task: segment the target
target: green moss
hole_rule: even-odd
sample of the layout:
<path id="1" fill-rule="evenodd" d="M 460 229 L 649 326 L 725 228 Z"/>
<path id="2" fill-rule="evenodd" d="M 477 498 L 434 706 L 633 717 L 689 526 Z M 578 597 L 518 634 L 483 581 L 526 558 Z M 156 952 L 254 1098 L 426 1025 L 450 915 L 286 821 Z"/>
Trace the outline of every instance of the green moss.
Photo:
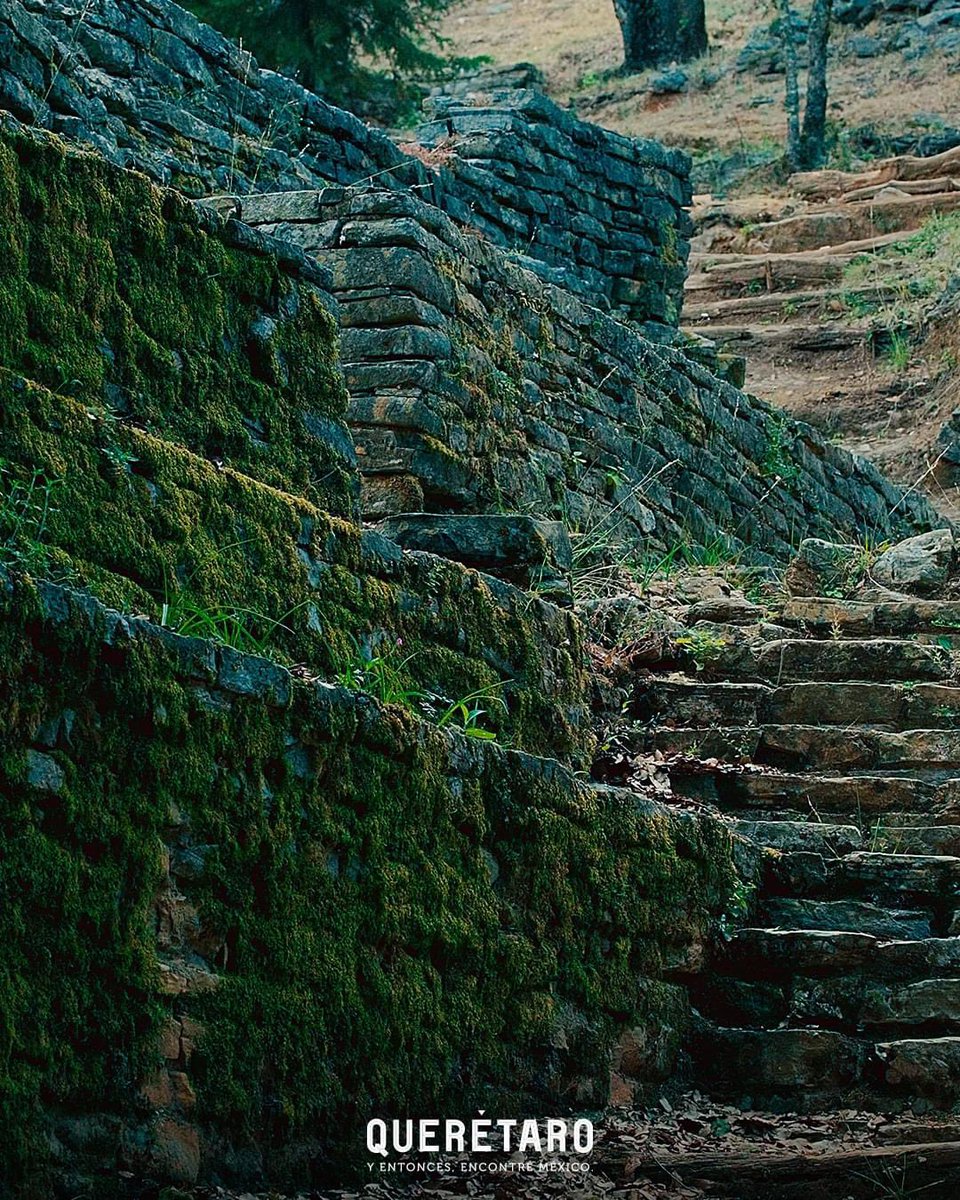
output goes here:
<path id="1" fill-rule="evenodd" d="M 368 561 L 358 527 L 325 514 L 307 502 L 226 468 L 219 468 L 176 445 L 71 398 L 56 395 L 0 371 L 0 456 L 29 478 L 35 473 L 56 482 L 44 539 L 50 555 L 45 574 L 92 588 L 104 602 L 159 619 L 164 601 L 183 589 L 207 613 L 241 610 L 253 637 L 269 639 L 269 651 L 331 678 L 351 656 L 355 639 L 402 639 L 413 686 L 454 700 L 472 691 L 506 683 L 506 712 L 494 705 L 489 722 L 502 738 L 534 751 L 582 758 L 588 731 L 575 726 L 586 688 L 580 635 L 575 622 L 508 588 L 496 595 L 481 576 L 441 559 L 406 558 L 394 566 Z"/>
<path id="2" fill-rule="evenodd" d="M 5 270 L 0 278 L 0 364 L 54 390 L 71 394 L 178 441 L 211 460 L 224 461 L 269 484 L 306 495 L 332 513 L 352 513 L 357 485 L 354 472 L 324 434 L 343 420 L 347 398 L 339 369 L 336 324 L 317 293 L 299 284 L 270 257 L 229 246 L 218 219 L 170 192 L 161 192 L 136 173 L 119 171 L 94 155 L 69 151 L 52 138 L 5 130 L 0 144 L 0 245 Z"/>
<path id="3" fill-rule="evenodd" d="M 368 1114 L 559 1104 L 573 1080 L 601 1095 L 615 1029 L 655 1019 L 663 998 L 646 982 L 667 949 L 696 937 L 731 887 L 729 836 L 719 824 L 673 815 L 624 794 L 589 788 L 557 764 L 454 738 L 343 692 L 297 684 L 289 707 L 279 709 L 265 697 L 218 692 L 177 663 L 177 640 L 131 636 L 107 646 L 88 602 L 68 615 L 55 595 L 41 620 L 36 593 L 19 584 L 0 626 L 14 672 L 2 680 L 3 784 L 9 849 L 2 866 L 0 1030 L 4 1039 L 0 1104 L 37 1115 L 49 1102 L 130 1109 L 136 1066 L 150 1062 L 159 1011 L 199 1018 L 206 1031 L 192 1066 L 202 1126 L 220 1138 L 269 1150 L 305 1137 L 319 1138 L 332 1162 L 341 1164 L 359 1155 L 358 1132 Z M 160 841 L 203 848 L 203 870 L 176 881 L 199 916 L 182 952 L 199 952 L 216 965 L 222 981 L 213 993 L 160 1000 L 152 990 L 155 954 L 147 920 L 158 889 Z M 54 791 L 25 785 L 27 750 L 60 719 L 50 755 L 64 774 Z"/>

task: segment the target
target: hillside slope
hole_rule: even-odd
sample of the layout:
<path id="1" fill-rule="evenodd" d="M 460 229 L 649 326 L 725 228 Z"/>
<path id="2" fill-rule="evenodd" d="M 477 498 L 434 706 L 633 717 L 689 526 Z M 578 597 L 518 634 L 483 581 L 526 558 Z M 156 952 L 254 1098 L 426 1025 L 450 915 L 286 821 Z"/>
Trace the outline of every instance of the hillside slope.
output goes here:
<path id="1" fill-rule="evenodd" d="M 772 148 L 783 138 L 783 75 L 770 70 L 776 52 L 759 31 L 771 16 L 750 0 L 705 0 L 712 49 L 704 59 L 684 69 L 689 78 L 686 92 L 657 94 L 651 87 L 656 70 L 625 78 L 614 75 L 623 57 L 618 26 L 609 0 L 463 0 L 452 8 L 443 29 L 457 53 L 489 56 L 498 64 L 529 60 L 544 70 L 551 95 L 569 102 L 590 119 L 621 132 L 653 137 L 703 155 Z M 960 76 L 956 72 L 958 31 L 947 22 L 893 13 L 862 28 L 839 24 L 834 31 L 831 79 L 831 117 L 848 129 L 869 124 L 886 134 L 923 133 L 960 121 Z"/>

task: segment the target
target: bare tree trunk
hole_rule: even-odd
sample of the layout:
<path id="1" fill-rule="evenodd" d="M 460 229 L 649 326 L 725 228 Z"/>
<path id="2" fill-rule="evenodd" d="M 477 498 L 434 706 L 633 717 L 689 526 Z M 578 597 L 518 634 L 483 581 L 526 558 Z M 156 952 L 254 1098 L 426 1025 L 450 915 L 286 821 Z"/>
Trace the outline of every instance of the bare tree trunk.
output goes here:
<path id="1" fill-rule="evenodd" d="M 778 0 L 781 24 L 781 34 L 785 65 L 785 103 L 787 118 L 787 158 L 790 171 L 799 170 L 801 163 L 801 150 L 799 76 L 796 46 L 793 35 L 793 14 L 790 0 Z"/>
<path id="2" fill-rule="evenodd" d="M 809 68 L 806 103 L 801 140 L 801 163 L 807 169 L 821 167 L 825 154 L 826 115 L 827 99 L 827 55 L 833 4 L 833 0 L 814 0 L 809 24 Z"/>
<path id="3" fill-rule="evenodd" d="M 707 47 L 707 39 L 704 0 L 613 0 L 614 8 L 622 31 L 624 46 L 624 66 L 627 71 L 638 71 L 648 67 L 676 61 L 687 61 L 704 53 Z"/>

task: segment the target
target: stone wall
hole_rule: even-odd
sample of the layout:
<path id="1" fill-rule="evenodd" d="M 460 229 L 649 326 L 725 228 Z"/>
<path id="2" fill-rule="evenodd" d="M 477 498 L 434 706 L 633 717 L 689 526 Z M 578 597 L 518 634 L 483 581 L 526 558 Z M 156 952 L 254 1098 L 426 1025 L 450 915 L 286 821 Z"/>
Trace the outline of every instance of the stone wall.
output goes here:
<path id="1" fill-rule="evenodd" d="M 748 547 L 752 557 L 784 559 L 803 536 L 883 537 L 939 523 L 926 501 L 893 487 L 870 464 L 829 443 L 819 433 L 733 388 L 677 350 L 655 343 L 534 275 L 411 194 L 328 191 L 222 199 L 217 205 L 307 253 L 330 270 L 344 328 L 342 350 L 350 402 L 348 411 L 364 480 L 364 507 L 369 517 L 419 509 L 460 513 L 512 511 L 557 517 L 599 555 L 623 543 L 651 556 L 680 545 L 720 548 L 734 557 Z"/>
<path id="2" fill-rule="evenodd" d="M 181 443 L 202 457 L 235 468 L 269 486 L 300 493 L 330 513 L 348 517 L 357 511 L 356 462 L 345 420 L 346 397 L 338 362 L 337 319 L 327 274 L 295 248 L 277 245 L 236 222 L 221 221 L 209 210 L 193 206 L 173 192 L 160 192 L 137 173 L 120 171 L 94 153 L 67 152 L 63 144 L 0 115 L 0 365 L 52 389 L 98 406 L 108 431 L 135 427 Z"/>
<path id="3" fill-rule="evenodd" d="M 682 153 L 610 133 L 576 120 L 543 96 L 524 91 L 500 93 L 483 101 L 433 101 L 435 120 L 421 131 L 425 145 L 406 155 L 384 135 L 280 75 L 260 69 L 250 56 L 168 0 L 0 0 L 0 106 L 20 119 L 90 145 L 117 164 L 135 168 L 189 196 L 367 183 L 399 191 L 412 186 L 465 227 L 479 227 L 491 241 L 536 263 L 552 277 L 602 305 L 612 304 L 636 319 L 677 324 L 690 230 L 681 206 L 689 201 L 689 163 Z"/>
<path id="4" fill-rule="evenodd" d="M 395 544 L 352 523 L 358 482 L 351 438 L 341 423 L 345 401 L 331 311 L 314 285 L 281 266 L 264 236 L 185 202 L 91 155 L 69 152 L 46 136 L 9 129 L 0 141 L 0 207 L 6 269 L 0 281 L 0 446 L 6 502 L 0 509 L 0 550 L 18 554 L 30 569 L 85 585 L 114 606 L 204 630 L 212 619 L 238 644 L 263 644 L 303 669 L 327 679 L 360 668 L 364 657 L 377 659 L 399 690 L 417 690 L 424 705 L 444 708 L 472 690 L 490 695 L 488 726 L 520 747 L 583 761 L 590 739 L 581 637 L 573 616 L 510 586 L 426 554 L 402 555 Z M 10 499 L 32 483 L 45 500 L 42 520 Z M 297 265 L 303 256 L 287 245 L 283 261 Z"/>
<path id="5" fill-rule="evenodd" d="M 630 319 L 676 326 L 680 317 L 692 225 L 685 208 L 691 203 L 690 160 L 684 152 L 643 139 L 629 138 L 577 119 L 536 90 L 475 92 L 464 97 L 433 97 L 426 105 L 432 119 L 417 130 L 417 143 L 434 151 L 455 179 L 458 199 L 469 204 L 472 225 L 496 244 L 506 244 L 546 279 L 609 306 Z"/>
<path id="6" fill-rule="evenodd" d="M 706 817 L 668 810 L 633 793 L 594 787 L 562 766 L 431 726 L 352 692 L 292 675 L 278 664 L 107 610 L 89 595 L 0 572 L 0 796 L 4 853 L 0 876 L 0 1028 L 2 1034 L 0 1171 L 14 1187 L 32 1178 L 35 1195 L 52 1195 L 46 1171 L 70 1182 L 71 1196 L 108 1187 L 115 1167 L 163 1184 L 217 1181 L 242 1188 L 346 1181 L 349 1165 L 363 1158 L 363 1128 L 370 1115 L 470 1114 L 477 1105 L 505 1117 L 606 1101 L 613 1036 L 625 1026 L 641 1026 L 648 1049 L 631 1057 L 642 1084 L 670 1065 L 686 1012 L 680 989 L 653 981 L 666 961 L 682 961 L 724 902 L 731 880 L 729 831 Z"/>

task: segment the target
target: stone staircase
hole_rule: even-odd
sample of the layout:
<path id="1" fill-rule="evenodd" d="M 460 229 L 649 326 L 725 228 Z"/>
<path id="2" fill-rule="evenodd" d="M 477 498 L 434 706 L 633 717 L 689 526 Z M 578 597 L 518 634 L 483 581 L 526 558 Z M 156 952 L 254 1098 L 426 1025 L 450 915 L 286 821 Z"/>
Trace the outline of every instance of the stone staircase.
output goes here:
<path id="1" fill-rule="evenodd" d="M 826 170 L 792 177 L 787 197 L 761 196 L 722 204 L 703 197 L 694 209 L 697 226 L 685 295 L 686 332 L 711 339 L 721 354 L 746 357 L 746 389 L 841 438 L 847 448 L 866 455 L 899 478 L 909 475 L 924 458 L 915 447 L 917 426 L 930 417 L 931 381 L 924 364 L 906 358 L 905 342 L 918 332 L 903 314 L 904 284 L 892 271 L 868 270 L 849 283 L 844 276 L 854 260 L 879 259 L 934 217 L 960 209 L 960 150 L 929 159 L 893 158 L 862 176 Z M 893 363 L 894 348 L 902 358 Z"/>
<path id="2" fill-rule="evenodd" d="M 949 1109 L 960 1099 L 960 694 L 956 665 L 960 604 L 928 601 L 844 602 L 825 599 L 792 599 L 776 615 L 776 624 L 752 627 L 702 622 L 692 627 L 701 670 L 648 675 L 638 682 L 631 706 L 630 750 L 663 758 L 675 796 L 719 808 L 743 838 L 751 879 L 744 891 L 744 912 L 718 948 L 707 972 L 692 977 L 691 992 L 698 1017 L 692 1052 L 696 1085 L 716 1098 L 774 1109 L 872 1108 L 882 1111 Z"/>

